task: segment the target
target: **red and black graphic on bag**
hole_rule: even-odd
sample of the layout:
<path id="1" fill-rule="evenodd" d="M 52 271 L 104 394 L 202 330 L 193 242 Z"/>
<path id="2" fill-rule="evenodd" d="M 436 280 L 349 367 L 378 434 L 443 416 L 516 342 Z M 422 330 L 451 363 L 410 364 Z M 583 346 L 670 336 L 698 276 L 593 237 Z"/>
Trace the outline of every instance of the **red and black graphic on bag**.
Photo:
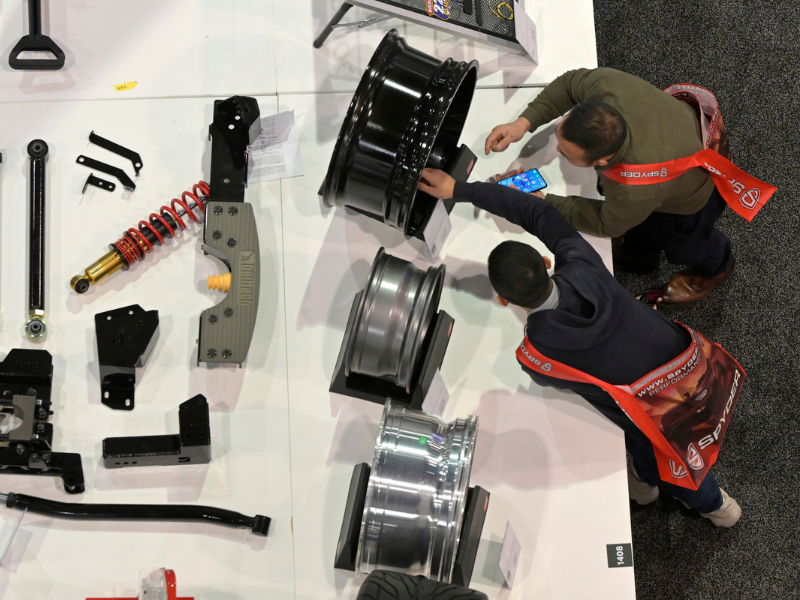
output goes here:
<path id="1" fill-rule="evenodd" d="M 680 478 L 689 475 L 698 483 L 716 459 L 744 380 L 744 372 L 735 360 L 718 345 L 695 331 L 689 330 L 693 338 L 690 348 L 673 362 L 657 370 L 630 386 L 632 394 L 678 455 L 693 473 L 672 471 L 673 477 Z"/>
<path id="2" fill-rule="evenodd" d="M 606 391 L 633 422 L 652 443 L 661 480 L 689 489 L 696 490 L 717 457 L 746 376 L 738 362 L 719 345 L 678 322 L 690 334 L 692 341 L 688 349 L 671 362 L 657 369 L 630 386 L 613 385 L 543 355 L 535 349 L 526 336 L 515 353 L 522 365 L 551 377 L 571 381 L 591 383 Z"/>

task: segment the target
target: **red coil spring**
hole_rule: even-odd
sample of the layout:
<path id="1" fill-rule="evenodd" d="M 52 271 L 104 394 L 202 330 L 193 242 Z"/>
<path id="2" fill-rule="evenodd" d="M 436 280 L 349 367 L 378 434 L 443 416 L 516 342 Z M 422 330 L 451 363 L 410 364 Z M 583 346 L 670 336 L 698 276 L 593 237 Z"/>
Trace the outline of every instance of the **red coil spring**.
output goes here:
<path id="1" fill-rule="evenodd" d="M 129 266 L 138 260 L 143 260 L 146 253 L 153 250 L 153 245 L 144 234 L 148 230 L 154 235 L 160 245 L 164 243 L 164 237 L 154 225 L 158 223 L 166 229 L 168 237 L 173 237 L 176 233 L 175 229 L 164 217 L 169 216 L 176 225 L 183 231 L 187 226 L 182 217 L 188 216 L 194 222 L 198 222 L 198 217 L 193 211 L 197 208 L 202 215 L 210 193 L 210 187 L 206 182 L 201 181 L 193 185 L 191 192 L 187 191 L 182 192 L 180 199 L 174 198 L 169 206 L 164 205 L 156 212 L 150 214 L 147 220 L 140 221 L 137 228 L 129 228 L 119 240 L 111 245 L 120 253 L 125 263 Z M 186 212 L 181 217 L 177 214 L 180 207 Z"/>

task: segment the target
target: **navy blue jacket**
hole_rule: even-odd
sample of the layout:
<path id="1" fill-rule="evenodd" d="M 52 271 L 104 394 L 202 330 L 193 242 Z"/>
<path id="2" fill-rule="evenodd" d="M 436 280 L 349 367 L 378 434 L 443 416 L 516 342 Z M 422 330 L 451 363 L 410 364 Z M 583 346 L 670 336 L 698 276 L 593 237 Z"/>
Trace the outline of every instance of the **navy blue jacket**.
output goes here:
<path id="1" fill-rule="evenodd" d="M 457 182 L 454 192 L 455 201 L 466 201 L 523 228 L 543 242 L 555 257 L 554 281 L 559 288 L 560 302 L 556 308 L 529 314 L 527 322 L 527 336 L 533 346 L 545 356 L 615 385 L 631 384 L 680 355 L 691 344 L 690 336 L 682 327 L 632 296 L 616 281 L 594 249 L 557 210 L 543 199 L 498 184 Z M 628 418 L 605 391 L 592 384 L 571 382 L 543 375 L 522 365 L 536 383 L 578 393 L 631 436 L 638 445 L 649 445 L 649 441 Z"/>

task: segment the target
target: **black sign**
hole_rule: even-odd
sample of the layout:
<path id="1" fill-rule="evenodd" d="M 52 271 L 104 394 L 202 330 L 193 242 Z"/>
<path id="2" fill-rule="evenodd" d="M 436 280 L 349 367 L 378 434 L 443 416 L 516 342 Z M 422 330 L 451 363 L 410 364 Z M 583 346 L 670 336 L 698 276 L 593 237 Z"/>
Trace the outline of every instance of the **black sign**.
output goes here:
<path id="1" fill-rule="evenodd" d="M 632 546 L 629 542 L 625 544 L 608 544 L 607 546 L 608 568 L 620 567 L 633 567 Z"/>

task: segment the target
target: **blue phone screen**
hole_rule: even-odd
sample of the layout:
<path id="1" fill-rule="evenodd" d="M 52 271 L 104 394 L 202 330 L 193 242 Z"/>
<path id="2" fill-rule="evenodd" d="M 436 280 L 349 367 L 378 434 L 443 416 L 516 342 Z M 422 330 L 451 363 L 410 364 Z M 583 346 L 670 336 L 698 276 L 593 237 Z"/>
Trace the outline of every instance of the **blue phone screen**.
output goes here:
<path id="1" fill-rule="evenodd" d="M 542 189 L 546 187 L 546 184 L 542 177 L 537 169 L 533 169 L 498 182 L 500 185 L 509 186 L 514 185 L 521 191 L 528 193 Z"/>

